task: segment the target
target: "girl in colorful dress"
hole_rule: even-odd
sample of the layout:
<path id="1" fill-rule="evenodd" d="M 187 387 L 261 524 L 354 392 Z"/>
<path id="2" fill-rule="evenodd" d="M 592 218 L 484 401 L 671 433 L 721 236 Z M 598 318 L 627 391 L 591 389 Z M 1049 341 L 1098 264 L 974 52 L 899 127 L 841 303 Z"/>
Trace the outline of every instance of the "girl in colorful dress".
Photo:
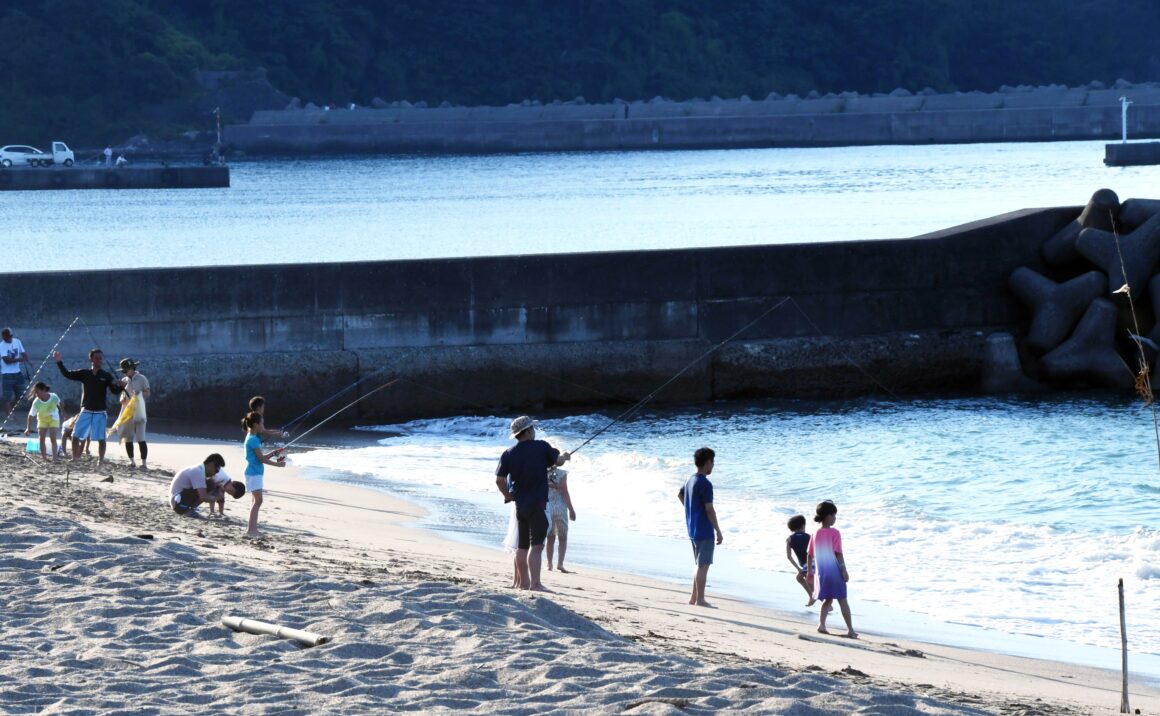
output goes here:
<path id="1" fill-rule="evenodd" d="M 244 444 L 246 461 L 245 478 L 246 489 L 251 493 L 253 500 L 249 516 L 247 537 L 255 538 L 263 536 L 257 529 L 259 511 L 263 501 L 264 483 L 264 466 L 285 467 L 285 459 L 280 450 L 274 450 L 267 453 L 262 452 L 263 419 L 261 414 L 251 411 L 240 423 L 248 434 Z"/>
<path id="2" fill-rule="evenodd" d="M 820 615 L 818 632 L 828 634 L 826 627 L 827 616 L 832 610 L 832 603 L 836 598 L 847 627 L 847 637 L 855 638 L 859 635 L 853 630 L 851 613 L 847 600 L 846 584 L 849 578 L 844 559 L 839 531 L 832 527 L 836 521 L 837 507 L 832 501 L 826 500 L 817 505 L 814 521 L 822 525 L 810 539 L 807 551 L 807 577 L 816 599 L 823 600 Z"/>

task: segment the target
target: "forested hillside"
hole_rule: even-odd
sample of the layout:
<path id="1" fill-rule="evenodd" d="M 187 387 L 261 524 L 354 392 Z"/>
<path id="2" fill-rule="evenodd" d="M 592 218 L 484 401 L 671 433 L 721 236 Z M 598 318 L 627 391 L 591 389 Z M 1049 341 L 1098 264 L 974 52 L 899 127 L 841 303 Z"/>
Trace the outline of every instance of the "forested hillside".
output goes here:
<path id="1" fill-rule="evenodd" d="M 208 126 L 198 71 L 265 68 L 270 82 L 285 93 L 317 102 L 367 103 L 374 97 L 471 105 L 583 97 L 590 102 L 624 99 L 765 96 L 771 92 L 888 92 L 896 88 L 991 91 L 1002 85 L 1160 80 L 1160 3 L 1155 0 L 583 0 L 10 0 L 0 7 L 5 39 L 0 48 L 4 98 L 0 104 L 0 143 L 64 139 L 101 144 L 141 132 L 162 135 Z"/>

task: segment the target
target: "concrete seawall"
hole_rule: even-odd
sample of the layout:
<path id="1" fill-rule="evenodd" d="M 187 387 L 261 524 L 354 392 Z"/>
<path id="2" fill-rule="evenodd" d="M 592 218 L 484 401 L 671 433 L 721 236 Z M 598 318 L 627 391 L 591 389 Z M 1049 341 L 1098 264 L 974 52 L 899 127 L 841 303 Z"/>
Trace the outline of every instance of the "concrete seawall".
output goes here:
<path id="1" fill-rule="evenodd" d="M 677 102 L 661 101 L 602 104 L 559 103 L 511 105 L 504 107 L 426 107 L 400 106 L 328 110 L 313 108 L 255 112 L 248 124 L 227 126 L 223 139 L 231 146 L 250 153 L 415 152 L 499 152 L 703 148 L 724 147 L 791 147 L 1112 139 L 1121 136 L 1120 96 L 1133 100 L 1128 116 L 1128 135 L 1133 138 L 1160 138 L 1160 86 L 1138 85 L 1130 88 L 1106 89 L 1052 87 L 984 93 L 883 96 L 831 95 L 815 98 L 773 97 L 758 101 L 748 99 Z"/>
<path id="2" fill-rule="evenodd" d="M 250 394 L 267 394 L 281 419 L 294 416 L 361 377 L 373 374 L 407 379 L 360 404 L 350 418 L 390 420 L 481 411 L 508 412 L 637 400 L 694 363 L 658 400 L 682 402 L 757 396 L 842 397 L 871 392 L 905 393 L 978 389 L 984 339 L 989 332 L 1017 327 L 1026 316 L 1005 285 L 1015 266 L 1038 265 L 1038 244 L 1080 213 L 1077 207 L 1021 211 L 915 239 L 838 243 L 359 263 L 0 275 L 0 290 L 6 298 L 6 318 L 37 364 L 77 314 L 83 318 L 60 343 L 67 367 L 80 367 L 90 346 L 100 344 L 113 364 L 123 356 L 136 357 L 154 386 L 150 414 L 161 418 L 238 419 Z M 79 389 L 61 378 L 50 361 L 43 375 L 66 399 L 75 403 Z M 786 297 L 792 298 L 702 361 L 695 361 Z"/>
<path id="3" fill-rule="evenodd" d="M 230 174 L 228 166 L 132 166 L 116 168 L 100 168 L 52 166 L 47 168 L 15 167 L 0 170 L 0 190 L 114 189 L 187 188 L 226 188 L 230 186 Z"/>

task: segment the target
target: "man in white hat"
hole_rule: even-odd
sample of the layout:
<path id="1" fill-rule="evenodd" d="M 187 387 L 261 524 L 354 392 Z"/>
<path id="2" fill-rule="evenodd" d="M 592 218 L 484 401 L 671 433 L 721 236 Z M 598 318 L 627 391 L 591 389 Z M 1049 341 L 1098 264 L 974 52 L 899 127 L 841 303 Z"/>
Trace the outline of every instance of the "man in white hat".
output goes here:
<path id="1" fill-rule="evenodd" d="M 545 441 L 535 439 L 535 425 L 529 416 L 520 416 L 511 422 L 511 436 L 517 440 L 517 444 L 503 453 L 496 471 L 496 485 L 507 502 L 516 501 L 518 547 L 514 557 L 518 588 L 547 592 L 540 580 L 542 553 L 548 526 L 546 511 L 548 496 L 547 472 L 549 467 L 562 465 L 571 458 L 568 452 L 561 453 Z"/>

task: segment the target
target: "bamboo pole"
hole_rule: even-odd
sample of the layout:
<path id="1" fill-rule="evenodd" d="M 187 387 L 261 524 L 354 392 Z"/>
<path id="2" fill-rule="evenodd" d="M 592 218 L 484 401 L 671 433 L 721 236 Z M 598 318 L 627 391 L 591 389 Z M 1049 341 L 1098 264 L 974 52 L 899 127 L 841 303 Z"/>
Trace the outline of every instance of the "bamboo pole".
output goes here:
<path id="1" fill-rule="evenodd" d="M 305 646 L 310 647 L 321 645 L 330 641 L 329 637 L 324 636 L 311 632 L 290 628 L 246 618 L 233 616 L 226 616 L 221 619 L 224 625 L 234 630 L 259 635 L 269 635 L 297 641 Z"/>
<path id="2" fill-rule="evenodd" d="M 1121 713 L 1130 713 L 1128 686 L 1128 659 L 1126 630 L 1125 607 L 1123 579 L 1121 577 L 1118 582 L 1120 624 L 1122 652 L 1122 684 Z"/>

